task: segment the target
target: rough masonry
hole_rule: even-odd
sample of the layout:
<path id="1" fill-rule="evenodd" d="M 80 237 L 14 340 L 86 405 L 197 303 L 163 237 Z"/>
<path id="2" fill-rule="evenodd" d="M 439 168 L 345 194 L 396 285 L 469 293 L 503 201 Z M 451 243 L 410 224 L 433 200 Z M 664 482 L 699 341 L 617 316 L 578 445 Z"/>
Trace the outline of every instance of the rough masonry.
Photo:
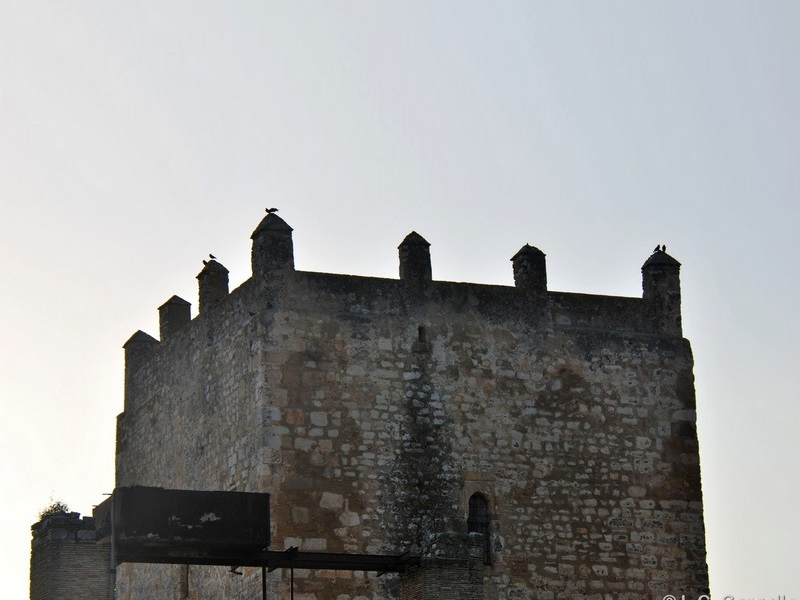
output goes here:
<path id="1" fill-rule="evenodd" d="M 299 600 L 450 598 L 472 599 L 661 598 L 667 593 L 692 597 L 708 590 L 691 350 L 681 331 L 679 262 L 659 249 L 642 265 L 643 298 L 624 298 L 548 291 L 544 253 L 527 244 L 512 259 L 514 287 L 433 281 L 429 242 L 413 232 L 399 246 L 399 280 L 296 271 L 290 225 L 270 212 L 252 234 L 252 277 L 230 293 L 227 269 L 212 259 L 199 274 L 199 315 L 191 319 L 189 303 L 175 296 L 160 307 L 160 341 L 139 331 L 126 342 L 125 405 L 118 422 L 116 486 L 144 485 L 191 489 L 269 492 L 272 496 L 272 547 L 330 552 L 419 554 L 423 564 L 399 576 L 337 571 L 295 571 L 295 597 Z M 260 569 L 245 569 L 242 576 L 221 567 L 121 565 L 117 570 L 117 598 L 260 598 Z M 288 597 L 289 574 L 279 570 L 269 575 L 270 597 Z"/>
<path id="2" fill-rule="evenodd" d="M 94 520 L 90 517 L 82 517 L 76 512 L 62 512 L 45 516 L 32 526 L 31 558 L 30 563 L 30 600 L 107 600 L 112 597 L 112 583 L 109 572 L 111 565 L 108 547 L 96 543 L 97 537 Z"/>

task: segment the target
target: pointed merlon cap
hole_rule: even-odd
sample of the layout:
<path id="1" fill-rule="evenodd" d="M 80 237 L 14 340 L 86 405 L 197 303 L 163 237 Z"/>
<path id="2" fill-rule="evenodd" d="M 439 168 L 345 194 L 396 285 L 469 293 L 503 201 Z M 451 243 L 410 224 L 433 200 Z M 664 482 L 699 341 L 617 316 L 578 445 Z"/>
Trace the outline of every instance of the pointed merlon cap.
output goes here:
<path id="1" fill-rule="evenodd" d="M 134 346 L 145 346 L 156 345 L 160 342 L 148 334 L 140 330 L 139 330 L 129 338 L 123 345 L 123 349 L 129 350 L 128 349 Z"/>
<path id="2" fill-rule="evenodd" d="M 212 259 L 213 260 L 205 261 L 204 266 L 200 273 L 197 275 L 197 279 L 201 279 L 201 278 L 210 274 L 219 273 L 224 273 L 226 276 L 229 272 L 228 269 L 218 262 Z M 177 296 L 172 297 L 177 299 Z"/>
<path id="3" fill-rule="evenodd" d="M 418 232 L 413 231 L 404 238 L 398 247 L 399 253 L 399 274 L 402 281 L 413 289 L 420 289 L 432 280 L 432 274 L 430 252 L 430 245 Z"/>
<path id="4" fill-rule="evenodd" d="M 277 281 L 282 279 L 276 276 L 281 272 L 294 271 L 292 228 L 283 219 L 273 212 L 269 212 L 262 220 L 252 234 L 251 266 L 253 277 L 259 279 Z"/>
<path id="5" fill-rule="evenodd" d="M 425 240 L 421 235 L 414 231 L 413 231 L 407 235 L 398 247 L 399 249 L 405 246 L 423 246 L 426 248 L 430 248 L 430 243 Z"/>
<path id="6" fill-rule="evenodd" d="M 286 223 L 281 217 L 274 213 L 270 213 L 265 217 L 264 217 L 252 234 L 250 239 L 255 239 L 259 234 L 266 231 L 277 232 L 286 232 L 291 233 L 294 229 Z"/>
<path id="7" fill-rule="evenodd" d="M 171 306 L 191 306 L 191 303 L 187 301 L 176 295 L 173 296 L 158 308 L 161 310 Z"/>
<path id="8" fill-rule="evenodd" d="M 650 255 L 641 268 L 644 269 L 653 266 L 663 266 L 680 267 L 681 263 L 671 256 L 662 250 L 657 250 Z"/>
<path id="9" fill-rule="evenodd" d="M 511 261 L 515 261 L 519 258 L 526 257 L 536 257 L 538 258 L 546 256 L 544 252 L 537 248 L 526 243 L 511 259 Z"/>
<path id="10" fill-rule="evenodd" d="M 547 288 L 546 254 L 537 248 L 526 243 L 511 259 L 512 263 L 515 286 L 519 288 L 524 288 L 536 292 L 546 292 Z"/>
<path id="11" fill-rule="evenodd" d="M 162 341 L 168 339 L 171 335 L 190 322 L 191 318 L 191 303 L 174 294 L 170 299 L 159 307 L 160 333 L 160 337 Z"/>

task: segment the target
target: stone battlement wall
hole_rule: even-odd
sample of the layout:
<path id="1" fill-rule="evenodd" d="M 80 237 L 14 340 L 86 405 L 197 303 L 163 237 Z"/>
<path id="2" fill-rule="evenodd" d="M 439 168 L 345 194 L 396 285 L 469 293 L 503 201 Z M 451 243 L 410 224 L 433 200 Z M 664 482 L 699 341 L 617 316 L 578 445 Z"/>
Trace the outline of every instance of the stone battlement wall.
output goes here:
<path id="1" fill-rule="evenodd" d="M 109 599 L 111 579 L 109 546 L 97 545 L 94 520 L 90 517 L 82 517 L 77 513 L 65 513 L 46 517 L 32 526 L 30 581 L 30 600 L 81 599 Z"/>

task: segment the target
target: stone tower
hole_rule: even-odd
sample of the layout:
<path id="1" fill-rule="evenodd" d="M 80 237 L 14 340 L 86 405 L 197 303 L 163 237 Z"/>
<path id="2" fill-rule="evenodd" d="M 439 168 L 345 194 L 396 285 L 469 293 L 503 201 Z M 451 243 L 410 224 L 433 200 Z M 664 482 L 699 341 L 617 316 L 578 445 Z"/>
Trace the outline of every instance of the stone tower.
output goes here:
<path id="1" fill-rule="evenodd" d="M 679 263 L 660 250 L 642 266 L 643 296 L 639 299 L 549 291 L 544 252 L 527 244 L 512 257 L 514 287 L 433 280 L 429 243 L 414 231 L 399 244 L 399 280 L 296 271 L 291 226 L 271 212 L 252 233 L 252 277 L 230 292 L 225 281 L 199 278 L 201 311 L 193 320 L 182 300 L 162 305 L 162 342 L 138 331 L 126 344 L 125 407 L 118 421 L 117 486 L 145 485 L 202 490 L 228 490 L 271 493 L 272 550 L 354 554 L 410 554 L 420 563 L 402 574 L 379 576 L 350 571 L 308 570 L 294 573 L 295 592 L 305 600 L 554 598 L 698 596 L 708 590 L 691 350 L 681 331 Z M 117 598 L 260 597 L 260 570 L 244 568 L 241 576 L 219 567 L 121 565 L 117 571 Z M 268 576 L 270 594 L 288 595 L 291 575 L 280 569 Z"/>
<path id="2" fill-rule="evenodd" d="M 30 600 L 107 600 L 111 598 L 111 569 L 109 547 L 96 544 L 95 524 L 91 517 L 82 517 L 77 513 L 61 513 L 48 516 L 32 526 L 32 538 L 30 580 Z"/>

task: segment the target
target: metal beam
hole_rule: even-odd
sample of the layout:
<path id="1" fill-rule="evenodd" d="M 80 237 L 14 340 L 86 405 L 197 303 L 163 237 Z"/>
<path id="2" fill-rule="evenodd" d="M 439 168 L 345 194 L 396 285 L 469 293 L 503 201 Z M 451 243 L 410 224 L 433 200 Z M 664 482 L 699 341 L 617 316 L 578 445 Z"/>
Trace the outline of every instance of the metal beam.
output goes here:
<path id="1" fill-rule="evenodd" d="M 252 552 L 243 552 L 239 549 L 209 548 L 201 552 L 194 548 L 182 548 L 178 545 L 167 548 L 162 546 L 150 547 L 143 545 L 129 546 L 121 545 L 116 548 L 118 564 L 125 562 L 140 563 L 181 564 L 262 567 L 272 570 L 279 568 L 317 569 L 336 570 L 363 571 L 382 573 L 401 572 L 411 566 L 419 564 L 419 558 L 406 553 L 398 555 L 385 555 L 303 552 L 295 548 L 284 551 L 276 551 L 264 550 Z"/>

